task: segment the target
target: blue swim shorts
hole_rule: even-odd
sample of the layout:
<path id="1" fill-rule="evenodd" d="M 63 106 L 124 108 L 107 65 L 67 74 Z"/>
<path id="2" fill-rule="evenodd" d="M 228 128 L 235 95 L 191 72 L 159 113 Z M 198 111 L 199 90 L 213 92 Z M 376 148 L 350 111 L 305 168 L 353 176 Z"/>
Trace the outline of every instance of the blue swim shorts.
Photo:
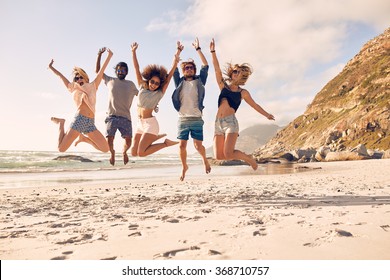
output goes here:
<path id="1" fill-rule="evenodd" d="M 196 140 L 203 141 L 203 128 L 204 122 L 202 118 L 200 117 L 183 117 L 178 119 L 178 134 L 177 139 L 184 140 L 189 140 L 189 136 L 190 134 L 192 138 Z"/>
<path id="2" fill-rule="evenodd" d="M 237 118 L 236 119 L 235 114 L 222 118 L 216 118 L 215 123 L 215 131 L 214 135 L 224 135 L 230 133 L 239 133 L 239 126 Z"/>
<path id="3" fill-rule="evenodd" d="M 89 118 L 80 114 L 76 114 L 74 119 L 70 126 L 70 128 L 84 134 L 87 134 L 96 130 L 97 130 L 97 128 L 94 123 L 94 118 Z"/>
<path id="4" fill-rule="evenodd" d="M 112 115 L 106 117 L 105 121 L 106 125 L 106 137 L 110 136 L 114 137 L 117 130 L 119 130 L 121 134 L 121 137 L 124 138 L 132 137 L 132 121 L 124 117 Z"/>

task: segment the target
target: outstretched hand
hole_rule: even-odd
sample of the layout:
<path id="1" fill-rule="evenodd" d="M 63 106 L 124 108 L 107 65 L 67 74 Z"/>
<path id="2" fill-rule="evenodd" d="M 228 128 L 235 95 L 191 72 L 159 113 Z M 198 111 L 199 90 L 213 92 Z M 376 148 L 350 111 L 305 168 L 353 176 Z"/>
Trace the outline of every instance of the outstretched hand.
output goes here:
<path id="1" fill-rule="evenodd" d="M 50 69 L 53 67 L 54 59 L 51 59 L 51 61 L 48 66 L 49 70 Z"/>
<path id="2" fill-rule="evenodd" d="M 98 52 L 98 55 L 100 55 L 104 53 L 105 52 L 107 48 L 105 47 L 101 48 L 100 48 Z"/>
<path id="3" fill-rule="evenodd" d="M 177 50 L 179 50 L 179 52 L 183 51 L 184 47 L 185 46 L 181 44 L 180 41 L 177 41 Z"/>
<path id="4" fill-rule="evenodd" d="M 213 38 L 210 43 L 210 51 L 213 52 L 215 51 L 215 42 L 214 38 Z"/>
<path id="5" fill-rule="evenodd" d="M 107 51 L 109 55 L 113 55 L 113 53 L 111 49 L 107 48 L 105 48 Z"/>
<path id="6" fill-rule="evenodd" d="M 195 41 L 192 43 L 193 47 L 197 50 L 198 49 L 200 49 L 199 41 L 200 40 L 196 37 Z"/>
<path id="7" fill-rule="evenodd" d="M 133 42 L 131 45 L 131 49 L 133 52 L 137 50 L 138 46 L 138 43 L 137 42 Z"/>
<path id="8" fill-rule="evenodd" d="M 267 117 L 268 120 L 275 120 L 275 118 L 272 114 L 268 114 Z"/>

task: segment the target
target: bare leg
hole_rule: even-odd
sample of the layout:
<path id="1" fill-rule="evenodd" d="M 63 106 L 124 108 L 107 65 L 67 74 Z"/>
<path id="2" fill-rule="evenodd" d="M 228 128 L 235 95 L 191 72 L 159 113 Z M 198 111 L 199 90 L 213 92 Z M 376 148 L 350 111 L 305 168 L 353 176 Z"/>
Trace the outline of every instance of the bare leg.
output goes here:
<path id="1" fill-rule="evenodd" d="M 138 149 L 140 140 L 142 136 L 142 134 L 137 133 L 133 138 L 132 142 L 131 151 L 131 155 L 134 156 L 138 156 Z"/>
<path id="2" fill-rule="evenodd" d="M 59 130 L 58 145 L 58 149 L 60 152 L 64 152 L 68 149 L 75 139 L 79 136 L 79 132 L 75 130 L 71 129 L 66 133 L 65 134 L 64 128 L 65 120 L 60 118 L 52 117 L 51 119 L 54 123 L 59 124 Z"/>
<path id="3" fill-rule="evenodd" d="M 185 177 L 185 175 L 188 169 L 187 160 L 187 149 L 186 151 L 187 145 L 187 140 L 180 140 L 179 153 L 180 158 L 182 165 L 182 170 L 180 178 L 181 181 L 183 181 Z"/>
<path id="4" fill-rule="evenodd" d="M 257 170 L 258 166 L 257 162 L 256 161 L 253 157 L 242 152 L 234 149 L 238 135 L 238 133 L 228 133 L 225 140 L 224 149 L 225 158 L 230 160 L 235 159 L 242 160 L 249 164 L 253 169 L 253 170 Z"/>
<path id="5" fill-rule="evenodd" d="M 223 135 L 215 135 L 214 138 L 214 143 L 213 147 L 215 159 L 220 160 L 225 160 L 224 148 L 225 144 L 225 136 Z"/>
<path id="6" fill-rule="evenodd" d="M 205 170 L 206 174 L 210 173 L 211 169 L 211 167 L 207 159 L 206 154 L 206 150 L 202 143 L 202 141 L 194 139 L 194 146 L 201 156 L 202 158 L 203 163 L 205 167 Z"/>
<path id="7" fill-rule="evenodd" d="M 125 142 L 123 150 L 123 161 L 125 165 L 129 162 L 129 158 L 128 157 L 127 152 L 131 146 L 132 142 L 132 141 L 131 137 L 126 137 L 125 140 Z"/>
<path id="8" fill-rule="evenodd" d="M 55 122 L 53 123 L 59 124 L 59 131 L 58 146 L 60 146 L 60 144 L 62 141 L 65 135 L 65 128 L 64 130 L 65 119 L 58 118 L 54 117 L 51 117 L 51 121 Z"/>
<path id="9" fill-rule="evenodd" d="M 115 158 L 114 141 L 114 136 L 107 136 L 107 140 L 109 147 L 109 148 L 111 155 L 109 160 L 110 164 L 114 166 L 115 164 Z"/>
<path id="10" fill-rule="evenodd" d="M 143 157 L 154 153 L 162 149 L 179 143 L 179 142 L 167 139 L 162 143 L 152 144 L 155 140 L 156 142 L 157 135 L 152 134 L 148 133 L 144 133 L 146 134 L 143 134 L 140 140 L 138 150 L 138 156 Z"/>
<path id="11" fill-rule="evenodd" d="M 101 133 L 99 130 L 95 130 L 95 131 L 89 133 L 85 135 L 81 134 L 80 133 L 79 138 L 75 144 L 76 147 L 79 143 L 84 142 L 89 144 L 96 148 L 96 149 L 101 151 L 104 152 L 104 153 L 109 151 L 109 146 L 106 139 Z"/>

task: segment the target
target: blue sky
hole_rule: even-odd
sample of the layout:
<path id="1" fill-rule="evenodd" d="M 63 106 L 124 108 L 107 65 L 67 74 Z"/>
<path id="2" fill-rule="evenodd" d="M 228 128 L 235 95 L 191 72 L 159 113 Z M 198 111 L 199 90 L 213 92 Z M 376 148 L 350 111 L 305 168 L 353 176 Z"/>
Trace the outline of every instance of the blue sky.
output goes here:
<path id="1" fill-rule="evenodd" d="M 251 0 L 236 1 L 230 0 L 169 0 L 129 1 L 119 0 L 107 1 L 97 0 L 35 1 L 0 0 L 0 77 L 0 117 L 1 136 L 0 150 L 56 150 L 58 127 L 49 121 L 51 116 L 66 118 L 68 126 L 76 110 L 71 98 L 59 78 L 46 68 L 51 59 L 55 60 L 54 66 L 69 78 L 74 65 L 81 66 L 93 79 L 97 50 L 105 45 L 113 50 L 114 55 L 106 71 L 107 75 L 114 75 L 113 68 L 118 61 L 126 61 L 131 69 L 127 79 L 135 80 L 131 57 L 130 44 L 135 41 L 139 43 L 138 56 L 141 68 L 151 62 L 169 67 L 176 47 L 176 41 L 180 40 L 185 46 L 181 59 L 193 58 L 199 66 L 200 61 L 191 44 L 195 37 L 199 38 L 201 46 L 210 64 L 209 41 L 215 37 L 217 54 L 222 65 L 227 62 L 240 63 L 247 62 L 253 66 L 254 72 L 245 86 L 260 105 L 275 116 L 277 125 L 284 126 L 304 112 L 306 107 L 327 82 L 339 73 L 367 41 L 382 33 L 390 24 L 390 2 L 386 0 L 327 0 L 289 0 L 273 1 Z M 213 126 L 219 92 L 215 81 L 214 70 L 211 65 L 207 83 L 204 115 L 205 125 L 205 147 L 212 146 Z M 172 105 L 171 96 L 174 86 L 172 82 L 160 104 L 160 111 L 157 115 L 162 133 L 166 132 L 171 140 L 176 138 L 177 114 Z M 271 123 L 245 104 L 241 106 L 237 114 L 241 129 L 260 123 Z M 104 133 L 104 120 L 108 100 L 106 87 L 103 82 L 98 90 L 96 113 L 96 125 Z M 69 148 L 68 152 L 93 151 L 87 144 Z M 136 98 L 131 109 L 134 130 L 136 121 Z M 123 143 L 118 133 L 116 144 L 118 152 Z M 172 147 L 164 151 L 176 153 L 178 147 Z"/>

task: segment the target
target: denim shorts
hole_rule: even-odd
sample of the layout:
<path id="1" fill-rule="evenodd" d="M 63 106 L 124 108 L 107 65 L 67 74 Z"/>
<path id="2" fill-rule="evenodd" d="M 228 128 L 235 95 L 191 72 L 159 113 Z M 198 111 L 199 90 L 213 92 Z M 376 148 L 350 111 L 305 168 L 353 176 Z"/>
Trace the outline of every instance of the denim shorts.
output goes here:
<path id="1" fill-rule="evenodd" d="M 96 130 L 97 130 L 97 128 L 94 123 L 94 118 L 89 118 L 80 114 L 76 114 L 75 117 L 70 126 L 70 128 L 79 132 L 80 133 L 87 134 Z"/>
<path id="2" fill-rule="evenodd" d="M 237 118 L 236 119 L 235 114 L 222 118 L 216 118 L 215 123 L 215 131 L 214 135 L 224 135 L 230 133 L 239 133 L 239 126 Z"/>
<path id="3" fill-rule="evenodd" d="M 114 137 L 117 130 L 119 130 L 122 138 L 132 137 L 132 121 L 124 117 L 112 115 L 106 117 L 105 121 L 106 125 L 106 137 L 110 136 Z"/>
<path id="4" fill-rule="evenodd" d="M 200 117 L 183 117 L 178 119 L 178 134 L 177 139 L 184 140 L 189 140 L 189 136 L 190 134 L 192 138 L 196 140 L 203 141 L 203 128 L 204 122 L 202 118 Z"/>
<path id="5" fill-rule="evenodd" d="M 158 135 L 159 131 L 159 125 L 157 120 L 156 117 L 150 117 L 152 118 L 148 118 L 142 119 L 143 118 L 138 118 L 137 129 L 136 133 L 139 134 L 147 133 L 155 135 Z"/>

